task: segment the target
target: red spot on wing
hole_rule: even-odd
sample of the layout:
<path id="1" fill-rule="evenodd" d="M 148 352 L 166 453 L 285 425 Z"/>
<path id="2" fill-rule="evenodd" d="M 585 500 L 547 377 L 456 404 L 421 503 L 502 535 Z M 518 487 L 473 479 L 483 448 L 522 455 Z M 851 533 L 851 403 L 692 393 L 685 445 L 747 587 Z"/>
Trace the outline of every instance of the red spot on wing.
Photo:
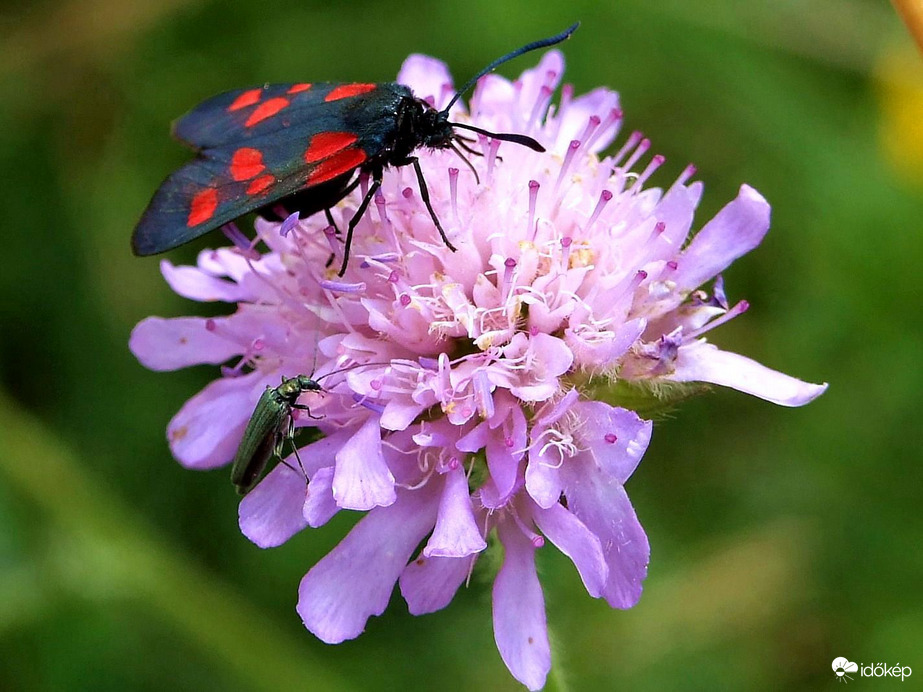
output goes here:
<path id="1" fill-rule="evenodd" d="M 345 84 L 336 87 L 327 94 L 324 100 L 328 102 L 360 95 L 376 89 L 377 84 L 361 83 L 355 84 Z"/>
<path id="2" fill-rule="evenodd" d="M 309 90 L 313 85 L 309 83 L 298 83 L 300 84 L 295 84 L 288 89 L 287 94 L 295 94 L 303 92 Z"/>
<path id="3" fill-rule="evenodd" d="M 307 163 L 312 163 L 326 159 L 356 142 L 358 139 L 357 135 L 346 132 L 324 132 L 316 135 L 311 139 L 308 147 L 304 154 L 304 161 Z"/>
<path id="4" fill-rule="evenodd" d="M 232 157 L 230 165 L 230 170 L 232 178 L 236 181 L 244 181 L 253 178 L 259 174 L 265 167 L 263 160 L 262 152 L 257 149 L 249 147 L 243 147 L 236 150 Z"/>
<path id="5" fill-rule="evenodd" d="M 268 174 L 259 177 L 252 181 L 247 188 L 246 193 L 249 195 L 255 195 L 264 191 L 275 182 L 274 176 Z"/>
<path id="6" fill-rule="evenodd" d="M 216 189 L 212 188 L 208 188 L 199 192 L 193 197 L 187 222 L 188 227 L 195 226 L 205 222 L 211 218 L 217 208 L 218 202 L 218 193 Z"/>
<path id="7" fill-rule="evenodd" d="M 325 182 L 354 169 L 363 163 L 367 157 L 363 150 L 356 148 L 347 148 L 322 161 L 312 170 L 307 179 L 306 186 L 311 186 Z"/>
<path id="8" fill-rule="evenodd" d="M 228 112 L 236 111 L 255 104 L 259 101 L 262 91 L 262 90 L 258 88 L 246 91 L 240 94 L 230 105 L 227 109 Z"/>
<path id="9" fill-rule="evenodd" d="M 251 114 L 245 122 L 245 127 L 251 127 L 262 121 L 267 119 L 275 115 L 290 104 L 289 100 L 283 97 L 276 97 L 267 100 L 258 106 Z"/>

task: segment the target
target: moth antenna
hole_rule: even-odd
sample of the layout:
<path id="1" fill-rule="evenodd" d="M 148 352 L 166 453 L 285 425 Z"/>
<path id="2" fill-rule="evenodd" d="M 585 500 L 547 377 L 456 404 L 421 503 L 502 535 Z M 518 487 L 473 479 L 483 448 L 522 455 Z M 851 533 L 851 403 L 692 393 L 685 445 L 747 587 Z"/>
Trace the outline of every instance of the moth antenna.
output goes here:
<path id="1" fill-rule="evenodd" d="M 541 144 L 531 137 L 525 135 L 513 133 L 494 133 L 478 127 L 462 123 L 453 123 L 451 125 L 456 128 L 460 128 L 476 132 L 495 139 L 503 141 L 508 141 L 522 145 L 538 152 L 545 152 L 546 150 Z"/>
<path id="2" fill-rule="evenodd" d="M 456 101 L 474 85 L 480 78 L 493 71 L 500 65 L 525 53 L 561 43 L 572 35 L 580 25 L 578 21 L 563 32 L 548 38 L 532 42 L 497 59 L 492 62 L 473 77 L 460 89 L 456 93 L 441 113 L 447 114 Z"/>

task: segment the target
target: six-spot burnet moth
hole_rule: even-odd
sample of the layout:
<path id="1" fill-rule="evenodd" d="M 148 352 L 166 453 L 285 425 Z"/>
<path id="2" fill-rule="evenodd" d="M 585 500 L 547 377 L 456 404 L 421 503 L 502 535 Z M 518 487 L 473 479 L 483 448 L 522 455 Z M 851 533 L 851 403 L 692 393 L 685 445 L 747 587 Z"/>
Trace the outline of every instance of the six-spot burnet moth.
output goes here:
<path id="1" fill-rule="evenodd" d="M 430 203 L 428 191 L 415 151 L 419 148 L 452 149 L 464 159 L 459 147 L 468 149 L 457 128 L 544 151 L 543 147 L 529 136 L 509 133 L 492 133 L 473 126 L 448 121 L 450 108 L 476 81 L 505 62 L 527 52 L 557 44 L 568 38 L 579 25 L 575 24 L 562 33 L 526 45 L 490 63 L 459 90 L 441 111 L 414 95 L 408 87 L 394 83 L 321 83 L 273 84 L 228 92 L 208 99 L 174 123 L 173 135 L 196 150 L 198 157 L 169 176 L 157 190 L 133 232 L 132 245 L 135 255 L 152 255 L 175 248 L 252 211 L 272 221 L 297 211 L 302 219 L 323 210 L 333 222 L 328 210 L 358 186 L 361 172 L 372 180 L 346 231 L 340 275 L 346 271 L 353 231 L 381 184 L 384 167 L 413 165 L 422 199 L 444 243 L 454 250 Z"/>

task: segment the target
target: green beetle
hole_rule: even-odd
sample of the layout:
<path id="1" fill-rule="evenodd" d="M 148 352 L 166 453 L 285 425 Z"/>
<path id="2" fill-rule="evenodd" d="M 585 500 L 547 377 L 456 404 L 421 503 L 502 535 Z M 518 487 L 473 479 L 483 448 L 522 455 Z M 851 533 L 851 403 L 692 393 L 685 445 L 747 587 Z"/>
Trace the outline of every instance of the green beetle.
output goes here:
<path id="1" fill-rule="evenodd" d="M 320 384 L 306 374 L 282 380 L 278 387 L 267 387 L 257 403 L 246 428 L 236 454 L 231 472 L 231 479 L 239 495 L 246 495 L 257 483 L 273 454 L 281 460 L 284 442 L 289 439 L 299 464 L 304 472 L 297 449 L 294 444 L 294 425 L 293 410 L 304 410 L 310 412 L 309 407 L 296 403 L 302 393 L 322 390 Z"/>

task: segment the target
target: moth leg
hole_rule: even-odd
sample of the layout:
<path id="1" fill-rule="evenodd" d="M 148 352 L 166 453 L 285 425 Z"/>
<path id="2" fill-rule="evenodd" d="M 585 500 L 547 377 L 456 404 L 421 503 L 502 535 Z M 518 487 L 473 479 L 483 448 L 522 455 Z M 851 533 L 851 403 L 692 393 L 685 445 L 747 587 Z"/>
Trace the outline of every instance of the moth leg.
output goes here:
<path id="1" fill-rule="evenodd" d="M 338 238 L 341 235 L 333 217 L 329 207 L 323 210 L 329 226 L 334 228 L 335 234 Z M 331 252 L 325 264 L 325 268 L 329 268 L 332 264 L 335 258 L 335 253 Z"/>
<path id="2" fill-rule="evenodd" d="M 370 202 L 381 185 L 382 179 L 382 171 L 380 169 L 373 171 L 373 181 L 357 210 L 350 220 L 347 231 L 344 248 L 344 254 L 342 264 L 338 276 L 342 277 L 345 273 L 347 267 L 354 229 L 366 211 Z"/>
<path id="3" fill-rule="evenodd" d="M 458 251 L 449 240 L 431 204 L 428 189 L 417 157 L 409 157 L 408 160 L 413 165 L 418 182 L 422 199 L 445 245 L 453 252 Z"/>

